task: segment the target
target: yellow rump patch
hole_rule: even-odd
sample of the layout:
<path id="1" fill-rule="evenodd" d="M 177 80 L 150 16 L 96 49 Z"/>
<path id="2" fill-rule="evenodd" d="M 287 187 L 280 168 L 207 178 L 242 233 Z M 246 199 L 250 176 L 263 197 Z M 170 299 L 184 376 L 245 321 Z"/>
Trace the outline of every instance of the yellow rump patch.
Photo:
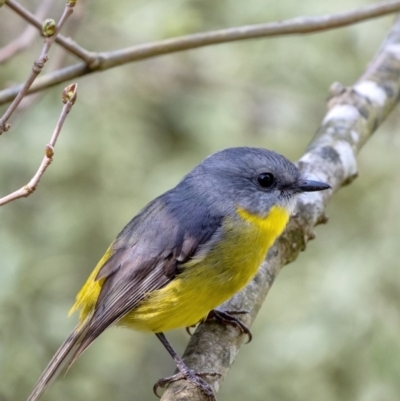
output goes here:
<path id="1" fill-rule="evenodd" d="M 105 279 L 96 280 L 97 275 L 101 268 L 109 259 L 113 255 L 112 244 L 98 263 L 81 289 L 77 295 L 76 300 L 69 312 L 68 315 L 69 316 L 75 312 L 76 310 L 81 309 L 79 319 L 82 324 L 93 310 L 96 304 L 98 298 L 100 294 L 101 289 Z"/>

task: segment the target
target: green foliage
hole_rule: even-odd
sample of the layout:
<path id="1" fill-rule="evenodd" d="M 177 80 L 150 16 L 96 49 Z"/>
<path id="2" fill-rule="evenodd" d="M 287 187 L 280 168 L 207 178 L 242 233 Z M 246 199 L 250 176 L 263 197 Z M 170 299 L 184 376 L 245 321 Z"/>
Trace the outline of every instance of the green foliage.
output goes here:
<path id="1" fill-rule="evenodd" d="M 0 400 L 22 400 L 29 394 L 34 382 L 77 319 L 65 317 L 77 291 L 119 230 L 151 199 L 176 184 L 182 176 L 207 155 L 225 147 L 243 145 L 271 148 L 294 160 L 299 157 L 323 118 L 328 88 L 334 80 L 351 85 L 362 72 L 390 27 L 390 17 L 322 34 L 249 41 L 209 47 L 137 63 L 79 79 L 79 98 L 68 118 L 55 149 L 54 161 L 33 195 L 0 208 Z M 359 158 L 359 179 L 336 195 L 328 209 L 330 224 L 317 228 L 317 238 L 300 258 L 283 270 L 253 328 L 254 341 L 243 349 L 220 393 L 219 400 L 332 401 L 392 401 L 399 398 L 400 272 L 398 268 L 400 139 L 395 134 L 400 118 L 394 115 L 366 146 Z M 326 3 L 317 0 L 266 2 L 261 0 L 239 1 L 122 0 L 110 6 L 109 2 L 85 2 L 85 16 L 73 39 L 89 49 L 106 50 L 192 32 L 342 10 L 363 5 L 364 1 Z M 60 378 L 42 399 L 58 401 L 132 400 L 155 400 L 151 388 L 157 378 L 171 374 L 175 367 L 156 337 L 113 328 L 100 337 L 70 371 L 65 379 Z M 12 129 L 0 138 L 0 188 L 2 196 L 27 183 L 39 164 L 62 106 L 59 95 L 65 85 L 52 89 L 26 113 L 14 115 Z M 24 79 L 37 55 L 38 45 L 1 67 L 1 86 Z M 13 25 L 18 18 L 2 7 L 9 20 L 0 25 L 0 46 L 19 32 Z M 168 335 L 181 353 L 188 339 L 183 330 Z"/>

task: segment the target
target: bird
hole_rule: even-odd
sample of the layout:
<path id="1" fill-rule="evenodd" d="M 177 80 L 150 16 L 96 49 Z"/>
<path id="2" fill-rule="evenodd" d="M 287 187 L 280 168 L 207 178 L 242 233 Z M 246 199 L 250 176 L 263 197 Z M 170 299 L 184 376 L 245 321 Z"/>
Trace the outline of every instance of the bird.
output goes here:
<path id="1" fill-rule="evenodd" d="M 211 316 L 223 322 L 236 325 L 243 334 L 251 332 L 230 313 L 221 311 L 218 307 L 240 290 L 254 277 L 269 249 L 284 230 L 295 207 L 298 196 L 302 193 L 330 189 L 329 184 L 304 178 L 298 168 L 284 156 L 264 148 L 236 147 L 222 150 L 209 156 L 184 177 L 175 187 L 154 199 L 137 214 L 121 231 L 100 260 L 77 295 L 75 303 L 70 312 L 80 311 L 79 322 L 55 354 L 41 375 L 27 401 L 36 401 L 62 369 L 70 366 L 107 327 L 115 325 L 155 334 L 175 361 L 179 372 L 173 376 L 159 381 L 156 385 L 164 386 L 174 380 L 184 378 L 195 384 L 211 400 L 216 400 L 212 388 L 198 373 L 189 369 L 167 340 L 164 331 L 195 325 Z"/>

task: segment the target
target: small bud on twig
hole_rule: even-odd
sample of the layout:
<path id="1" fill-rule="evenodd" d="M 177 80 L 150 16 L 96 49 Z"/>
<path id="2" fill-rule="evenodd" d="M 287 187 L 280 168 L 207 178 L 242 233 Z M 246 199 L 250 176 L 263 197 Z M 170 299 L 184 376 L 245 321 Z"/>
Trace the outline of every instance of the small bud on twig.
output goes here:
<path id="1" fill-rule="evenodd" d="M 62 93 L 62 102 L 65 104 L 70 101 L 73 105 L 74 104 L 77 98 L 77 82 L 66 87 L 65 87 Z"/>
<path id="2" fill-rule="evenodd" d="M 53 157 L 54 153 L 54 147 L 52 145 L 48 144 L 47 144 L 45 148 L 45 154 L 47 158 L 51 159 Z"/>
<path id="3" fill-rule="evenodd" d="M 56 23 L 54 19 L 46 19 L 43 21 L 42 28 L 42 33 L 45 37 L 49 37 L 53 36 L 56 30 Z"/>
<path id="4" fill-rule="evenodd" d="M 67 3 L 68 6 L 74 7 L 76 4 L 77 0 L 68 0 Z"/>
<path id="5" fill-rule="evenodd" d="M 54 154 L 54 148 L 65 121 L 77 98 L 77 84 L 71 84 L 64 89 L 63 94 L 63 101 L 64 105 L 55 128 L 54 129 L 52 136 L 49 142 L 45 147 L 45 155 L 37 171 L 28 184 L 6 196 L 0 198 L 0 206 L 8 203 L 16 199 L 29 196 L 36 188 L 49 165 L 52 163 Z"/>

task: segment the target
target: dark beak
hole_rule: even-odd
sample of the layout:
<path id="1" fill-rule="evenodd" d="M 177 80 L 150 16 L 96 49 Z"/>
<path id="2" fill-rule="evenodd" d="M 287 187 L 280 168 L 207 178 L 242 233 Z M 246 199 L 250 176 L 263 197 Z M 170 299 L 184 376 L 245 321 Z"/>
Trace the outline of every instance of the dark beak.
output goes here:
<path id="1" fill-rule="evenodd" d="M 324 190 L 329 189 L 331 189 L 331 186 L 325 183 L 317 181 L 309 180 L 302 180 L 298 182 L 298 187 L 301 192 L 311 192 Z"/>

